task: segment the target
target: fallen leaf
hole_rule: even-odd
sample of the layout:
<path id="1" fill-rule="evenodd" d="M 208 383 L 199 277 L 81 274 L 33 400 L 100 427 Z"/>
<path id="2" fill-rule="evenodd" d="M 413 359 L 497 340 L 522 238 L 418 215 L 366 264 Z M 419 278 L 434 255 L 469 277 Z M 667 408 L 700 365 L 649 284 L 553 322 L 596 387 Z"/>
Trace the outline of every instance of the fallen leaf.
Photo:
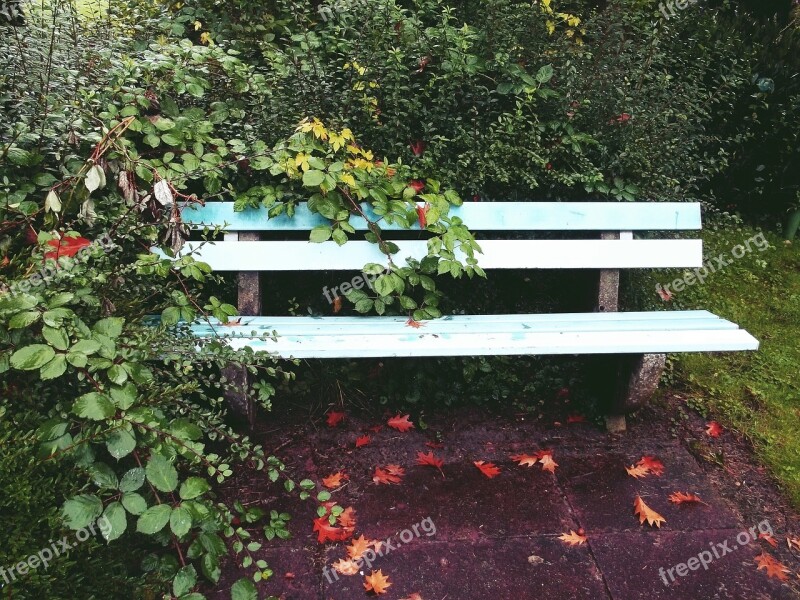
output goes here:
<path id="1" fill-rule="evenodd" d="M 629 475 L 635 478 L 641 478 L 645 477 L 649 474 L 649 470 L 645 467 L 640 465 L 631 465 L 630 467 L 626 467 L 626 470 Z"/>
<path id="2" fill-rule="evenodd" d="M 539 460 L 539 455 L 519 454 L 511 455 L 511 459 L 519 464 L 519 466 L 526 466 L 530 467 L 535 465 Z"/>
<path id="3" fill-rule="evenodd" d="M 392 475 L 401 477 L 405 475 L 405 470 L 404 468 L 394 464 L 390 464 L 386 466 L 386 471 Z"/>
<path id="4" fill-rule="evenodd" d="M 333 301 L 333 310 L 334 314 L 336 314 L 340 312 L 342 308 L 342 299 L 340 296 L 336 296 Z"/>
<path id="5" fill-rule="evenodd" d="M 373 481 L 378 484 L 399 484 L 402 476 L 390 473 L 387 469 L 383 469 L 379 467 L 376 467 L 373 478 Z"/>
<path id="6" fill-rule="evenodd" d="M 586 536 L 576 532 L 572 530 L 569 531 L 571 532 L 563 534 L 558 538 L 571 546 L 581 545 L 587 541 Z"/>
<path id="7" fill-rule="evenodd" d="M 238 318 L 234 320 L 229 320 L 223 323 L 220 323 L 221 326 L 232 327 L 241 326 L 241 317 Z"/>
<path id="8" fill-rule="evenodd" d="M 435 442 L 434 442 L 429 441 L 425 443 L 425 447 L 426 446 L 433 449 L 440 449 L 444 447 L 444 444 Z"/>
<path id="9" fill-rule="evenodd" d="M 375 433 L 376 433 L 382 430 L 383 425 L 379 425 L 381 424 L 377 425 L 376 425 L 369 428 L 369 430 Z"/>
<path id="10" fill-rule="evenodd" d="M 707 422 L 706 433 L 710 436 L 715 438 L 720 436 L 723 431 L 722 427 L 715 421 Z"/>
<path id="11" fill-rule="evenodd" d="M 791 551 L 792 550 L 800 551 L 800 538 L 794 537 L 796 538 L 794 538 L 787 536 L 787 545 Z"/>
<path id="12" fill-rule="evenodd" d="M 646 467 L 651 473 L 657 476 L 661 476 L 664 471 L 664 467 L 663 463 L 659 460 L 652 456 L 643 456 L 637 464 L 637 465 Z"/>
<path id="13" fill-rule="evenodd" d="M 413 423 L 409 419 L 410 414 L 407 414 L 403 416 L 398 415 L 389 419 L 387 422 L 387 425 L 401 432 L 406 432 L 414 427 Z"/>
<path id="14" fill-rule="evenodd" d="M 327 425 L 330 427 L 334 427 L 338 425 L 345 417 L 345 413 L 332 411 L 327 414 Z"/>
<path id="15" fill-rule="evenodd" d="M 328 515 L 314 519 L 314 526 L 313 531 L 318 532 L 318 541 L 323 544 L 327 541 L 336 542 L 346 540 L 349 536 L 348 531 L 340 527 L 337 527 L 330 524 Z"/>
<path id="16" fill-rule="evenodd" d="M 416 464 L 423 466 L 431 466 L 441 470 L 444 463 L 443 459 L 436 458 L 432 451 L 427 453 L 418 452 L 417 456 L 417 460 Z"/>
<path id="17" fill-rule="evenodd" d="M 551 452 L 547 451 L 548 452 L 540 452 L 540 462 L 542 465 L 543 470 L 553 473 L 558 465 L 554 460 Z"/>
<path id="18" fill-rule="evenodd" d="M 371 543 L 363 534 L 358 538 L 353 538 L 350 545 L 347 548 L 348 556 L 353 560 L 357 560 L 363 557 L 364 553 L 371 547 Z"/>
<path id="19" fill-rule="evenodd" d="M 352 506 L 344 509 L 342 513 L 339 514 L 338 521 L 339 525 L 345 528 L 354 528 L 356 524 L 355 515 L 355 511 Z"/>
<path id="20" fill-rule="evenodd" d="M 782 581 L 787 581 L 788 577 L 789 569 L 773 557 L 765 552 L 762 552 L 762 554 L 755 557 L 755 561 L 758 565 L 757 570 L 765 570 L 768 577 L 771 578 L 776 578 Z"/>
<path id="21" fill-rule="evenodd" d="M 365 435 L 358 437 L 355 442 L 356 449 L 364 446 L 370 443 L 371 439 L 368 435 Z"/>
<path id="22" fill-rule="evenodd" d="M 491 478 L 495 477 L 500 474 L 500 469 L 490 462 L 488 464 L 484 461 L 474 461 L 474 464 L 486 477 Z"/>
<path id="23" fill-rule="evenodd" d="M 286 572 L 284 576 L 286 579 L 290 579 L 290 580 L 295 578 L 295 574 L 292 572 Z"/>
<path id="24" fill-rule="evenodd" d="M 334 569 L 341 574 L 346 575 L 356 575 L 359 571 L 359 566 L 355 560 L 345 559 L 341 559 L 332 565 Z"/>
<path id="25" fill-rule="evenodd" d="M 635 515 L 639 516 L 640 524 L 643 524 L 646 520 L 649 525 L 658 527 L 660 528 L 661 523 L 666 522 L 666 519 L 645 504 L 641 497 L 637 495 L 634 504 L 634 511 Z"/>
<path id="26" fill-rule="evenodd" d="M 425 326 L 425 323 L 418 321 L 414 320 L 413 318 L 409 318 L 407 322 L 406 323 L 407 326 L 418 329 L 421 327 Z"/>
<path id="27" fill-rule="evenodd" d="M 328 477 L 322 479 L 322 483 L 326 488 L 331 489 L 337 488 L 341 486 L 344 480 L 349 479 L 348 475 L 340 471 L 333 474 Z"/>
<path id="28" fill-rule="evenodd" d="M 686 493 L 677 491 L 672 493 L 669 497 L 669 501 L 676 504 L 689 504 L 696 503 L 703 504 L 707 506 L 709 505 L 700 499 L 701 498 L 695 494 L 691 493 Z"/>
<path id="29" fill-rule="evenodd" d="M 388 577 L 383 575 L 380 569 L 377 571 L 372 571 L 370 575 L 365 577 L 364 587 L 367 592 L 373 591 L 377 595 L 386 593 L 387 589 L 393 584 L 389 582 Z"/>
<path id="30" fill-rule="evenodd" d="M 774 548 L 777 548 L 778 544 L 777 540 L 771 535 L 766 533 L 760 533 L 758 537 L 759 539 L 763 539 L 765 541 Z"/>
<path id="31" fill-rule="evenodd" d="M 413 593 L 408 596 L 404 598 L 400 599 L 401 600 L 423 600 L 423 598 L 417 593 Z"/>

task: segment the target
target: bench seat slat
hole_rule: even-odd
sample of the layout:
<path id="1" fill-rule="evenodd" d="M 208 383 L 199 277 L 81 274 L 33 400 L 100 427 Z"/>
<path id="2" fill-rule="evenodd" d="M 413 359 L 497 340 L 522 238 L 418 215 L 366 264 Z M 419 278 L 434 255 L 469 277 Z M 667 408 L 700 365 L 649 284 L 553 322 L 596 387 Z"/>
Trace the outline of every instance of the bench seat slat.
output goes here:
<path id="1" fill-rule="evenodd" d="M 722 319 L 684 319 L 634 320 L 587 320 L 576 322 L 567 320 L 537 321 L 524 319 L 528 315 L 516 315 L 518 319 L 499 322 L 492 320 L 460 319 L 427 321 L 418 329 L 408 327 L 406 321 L 400 323 L 381 319 L 342 324 L 340 318 L 328 317 L 323 319 L 303 318 L 290 318 L 281 322 L 266 318 L 258 319 L 243 317 L 241 326 L 225 326 L 204 324 L 192 325 L 192 331 L 197 336 L 228 335 L 269 335 L 272 331 L 285 332 L 294 336 L 338 335 L 372 335 L 385 333 L 390 334 L 399 332 L 442 333 L 515 333 L 590 331 L 625 331 L 648 330 L 656 331 L 737 329 L 737 325 Z"/>
<path id="2" fill-rule="evenodd" d="M 702 240 L 479 240 L 483 253 L 477 255 L 478 263 L 483 269 L 525 269 L 532 268 L 555 269 L 596 269 L 702 267 Z M 214 243 L 186 242 L 181 254 L 197 251 L 196 257 L 218 271 L 297 271 L 320 270 L 359 270 L 368 262 L 386 265 L 386 258 L 373 243 L 362 241 L 351 241 L 340 247 L 331 242 L 317 243 L 302 241 L 256 241 L 252 242 L 218 242 Z M 425 240 L 397 241 L 400 250 L 394 261 L 404 267 L 406 257 L 421 259 L 428 254 Z"/>
<path id="3" fill-rule="evenodd" d="M 598 318 L 580 323 L 562 323 L 563 327 L 549 327 L 545 321 L 539 321 L 539 328 L 526 328 L 528 315 L 509 315 L 517 318 L 515 327 L 512 319 L 499 324 L 490 320 L 479 327 L 480 316 L 472 316 L 471 329 L 452 330 L 460 319 L 426 321 L 422 328 L 414 329 L 393 317 L 374 317 L 371 322 L 382 321 L 381 326 L 356 333 L 351 332 L 351 323 L 338 325 L 332 322 L 346 320 L 338 317 L 315 318 L 309 317 L 289 317 L 280 325 L 277 340 L 252 338 L 246 328 L 240 333 L 237 328 L 222 327 L 224 342 L 235 348 L 249 346 L 256 350 L 274 352 L 285 358 L 329 358 L 506 355 L 657 353 L 666 352 L 756 350 L 759 341 L 734 324 L 722 319 L 699 318 L 693 313 L 683 320 L 680 312 L 672 312 L 673 319 L 642 319 L 643 313 L 618 313 L 632 318 L 612 321 L 604 318 L 605 313 L 591 313 Z M 218 337 L 206 326 L 194 326 L 198 337 L 209 338 Z M 320 334 L 302 329 L 311 323 L 320 326 L 320 322 L 328 323 Z"/>
<path id="4" fill-rule="evenodd" d="M 696 230 L 701 228 L 701 213 L 699 203 L 670 202 L 645 202 L 627 203 L 605 202 L 469 202 L 452 209 L 451 216 L 459 216 L 471 230 L 518 231 L 547 231 L 584 230 L 595 231 Z M 183 221 L 196 226 L 229 224 L 228 229 L 235 231 L 301 231 L 327 224 L 325 219 L 309 211 L 304 204 L 299 204 L 293 217 L 281 216 L 268 220 L 266 208 L 249 209 L 235 213 L 232 202 L 209 202 L 204 206 L 188 207 L 183 214 Z M 349 222 L 358 230 L 366 230 L 366 222 L 361 216 L 353 216 Z M 384 230 L 401 230 L 398 225 L 381 224 Z M 377 218 L 366 203 L 363 210 L 373 219 Z"/>

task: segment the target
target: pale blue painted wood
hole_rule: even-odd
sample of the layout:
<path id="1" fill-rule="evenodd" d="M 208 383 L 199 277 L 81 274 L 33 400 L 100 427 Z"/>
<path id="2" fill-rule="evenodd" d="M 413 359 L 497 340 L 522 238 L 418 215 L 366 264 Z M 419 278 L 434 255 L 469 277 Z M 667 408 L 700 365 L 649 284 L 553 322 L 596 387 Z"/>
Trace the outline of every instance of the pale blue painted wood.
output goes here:
<path id="1" fill-rule="evenodd" d="M 479 242 L 484 253 L 475 256 L 483 269 L 554 269 L 585 268 L 590 269 L 702 267 L 702 240 L 483 240 Z M 181 254 L 194 253 L 195 258 L 207 262 L 215 271 L 297 271 L 320 270 L 358 270 L 370 261 L 385 266 L 389 263 L 375 244 L 363 241 L 351 241 L 340 247 L 333 242 L 317 243 L 302 241 L 255 241 L 251 242 L 186 242 Z M 394 257 L 397 264 L 404 267 L 406 256 L 420 260 L 427 255 L 427 244 L 424 240 L 397 241 L 401 251 Z"/>
<path id="2" fill-rule="evenodd" d="M 657 202 L 618 203 L 614 202 L 501 202 L 492 203 L 470 202 L 452 209 L 451 215 L 460 217 L 473 231 L 489 230 L 504 231 L 560 231 L 564 230 L 623 231 L 697 230 L 701 228 L 700 203 Z M 229 224 L 227 229 L 234 231 L 304 231 L 329 222 L 322 217 L 309 212 L 304 204 L 299 205 L 292 219 L 284 215 L 268 220 L 267 209 L 250 209 L 234 213 L 232 202 L 210 202 L 203 206 L 188 206 L 183 213 L 183 220 L 196 226 Z M 349 222 L 358 230 L 366 230 L 366 222 L 361 216 L 353 216 Z M 399 230 L 403 227 L 381 223 L 384 230 Z M 378 218 L 365 203 L 364 212 L 372 219 Z"/>
<path id="3" fill-rule="evenodd" d="M 366 358 L 444 356 L 504 355 L 618 354 L 667 353 L 676 352 L 757 350 L 759 343 L 749 333 L 740 329 L 690 329 L 667 332 L 655 330 L 635 331 L 502 332 L 484 333 L 438 333 L 434 330 L 409 330 L 403 332 L 356 335 L 321 335 L 297 336 L 285 333 L 274 339 L 257 339 L 236 336 L 216 338 L 235 349 L 247 347 L 274 353 L 283 358 Z"/>

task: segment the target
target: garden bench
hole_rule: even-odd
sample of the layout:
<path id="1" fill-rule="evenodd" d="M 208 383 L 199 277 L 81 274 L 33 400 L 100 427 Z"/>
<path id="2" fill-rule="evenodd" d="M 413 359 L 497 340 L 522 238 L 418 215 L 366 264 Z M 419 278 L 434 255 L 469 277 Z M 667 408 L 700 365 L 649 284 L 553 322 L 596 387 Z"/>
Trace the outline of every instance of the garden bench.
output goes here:
<path id="1" fill-rule="evenodd" d="M 422 328 L 410 328 L 404 316 L 329 316 L 279 317 L 261 316 L 262 291 L 260 273 L 272 271 L 359 270 L 368 262 L 387 264 L 386 258 L 372 242 L 353 240 L 340 247 L 333 242 L 313 243 L 307 241 L 307 231 L 326 222 L 299 204 L 295 215 L 268 219 L 266 208 L 234 212 L 233 202 L 217 202 L 184 210 L 183 220 L 193 228 L 224 226 L 224 241 L 211 244 L 188 242 L 183 252 L 192 251 L 216 271 L 238 271 L 238 310 L 243 317 L 241 327 L 219 327 L 210 322 L 191 325 L 195 336 L 224 338 L 233 348 L 248 347 L 300 359 L 500 355 L 616 355 L 616 399 L 606 423 L 613 430 L 625 429 L 624 415 L 640 405 L 655 391 L 668 352 L 757 350 L 759 341 L 733 323 L 702 310 L 642 312 L 618 312 L 619 269 L 701 267 L 703 263 L 701 239 L 654 239 L 650 233 L 701 229 L 701 212 L 699 203 L 498 202 L 465 204 L 451 209 L 477 236 L 483 252 L 476 257 L 483 269 L 593 269 L 599 271 L 597 301 L 591 313 L 451 315 L 425 322 Z M 420 259 L 427 253 L 423 234 L 416 240 L 395 240 L 401 250 L 396 256 L 401 264 L 408 255 Z M 571 232 L 574 239 L 533 239 L 537 232 Z M 367 222 L 355 214 L 350 221 L 356 230 L 366 231 Z M 304 240 L 280 240 L 289 232 L 306 232 Z M 401 228 L 381 223 L 386 235 Z M 514 239 L 487 239 L 495 232 Z M 364 212 L 372 218 L 367 204 Z"/>

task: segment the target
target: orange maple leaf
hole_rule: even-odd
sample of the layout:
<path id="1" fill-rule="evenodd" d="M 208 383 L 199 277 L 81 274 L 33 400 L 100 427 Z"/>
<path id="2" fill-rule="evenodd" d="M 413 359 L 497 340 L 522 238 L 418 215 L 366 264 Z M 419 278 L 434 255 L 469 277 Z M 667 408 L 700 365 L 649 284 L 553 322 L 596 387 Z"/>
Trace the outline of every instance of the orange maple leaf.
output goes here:
<path id="1" fill-rule="evenodd" d="M 474 464 L 486 477 L 491 478 L 495 477 L 500 474 L 500 469 L 495 465 L 491 462 L 487 463 L 484 461 L 474 461 Z"/>
<path id="2" fill-rule="evenodd" d="M 347 528 L 351 528 L 355 527 L 356 523 L 355 516 L 355 511 L 352 506 L 344 509 L 340 514 L 338 518 L 338 523 L 343 527 Z"/>
<path id="3" fill-rule="evenodd" d="M 580 530 L 577 532 L 570 530 L 570 532 L 563 534 L 558 538 L 571 546 L 580 545 L 586 542 L 587 540 L 586 536 L 579 532 L 583 530 Z"/>
<path id="4" fill-rule="evenodd" d="M 323 544 L 327 541 L 335 542 L 342 541 L 348 538 L 351 533 L 344 529 L 330 524 L 328 516 L 322 516 L 314 520 L 314 526 L 313 531 L 318 532 L 318 541 Z"/>
<path id="5" fill-rule="evenodd" d="M 634 513 L 640 518 L 640 525 L 647 521 L 649 525 L 660 528 L 661 523 L 666 522 L 666 519 L 645 504 L 639 495 L 637 495 L 634 504 Z"/>
<path id="6" fill-rule="evenodd" d="M 365 435 L 358 437 L 355 442 L 356 449 L 364 446 L 368 444 L 371 440 L 371 439 L 368 435 Z"/>
<path id="7" fill-rule="evenodd" d="M 333 474 L 328 477 L 322 479 L 322 482 L 325 487 L 331 489 L 337 488 L 341 486 L 343 481 L 349 479 L 349 476 L 344 473 L 340 471 Z"/>
<path id="8" fill-rule="evenodd" d="M 787 581 L 790 570 L 785 566 L 770 555 L 763 551 L 762 554 L 755 557 L 755 561 L 758 565 L 757 570 L 765 570 L 768 577 L 771 578 L 776 578 L 782 581 Z"/>
<path id="9" fill-rule="evenodd" d="M 526 466 L 530 467 L 535 465 L 539 460 L 539 455 L 519 454 L 511 455 L 511 459 L 519 464 L 519 466 Z"/>
<path id="10" fill-rule="evenodd" d="M 656 458 L 652 456 L 643 456 L 637 464 L 639 466 L 643 466 L 647 468 L 651 473 L 657 476 L 661 476 L 664 471 L 664 466 L 662 462 Z"/>
<path id="11" fill-rule="evenodd" d="M 376 467 L 373 478 L 373 481 L 378 484 L 399 484 L 403 473 L 392 473 L 389 468 L 383 469 L 379 467 Z"/>
<path id="12" fill-rule="evenodd" d="M 417 456 L 417 460 L 416 464 L 423 466 L 431 466 L 437 468 L 441 470 L 444 463 L 443 459 L 436 458 L 431 450 L 429 453 L 418 452 Z"/>
<path id="13" fill-rule="evenodd" d="M 409 414 L 401 416 L 399 414 L 396 416 L 391 418 L 387 421 L 387 425 L 401 432 L 406 432 L 414 427 L 413 423 L 409 419 Z"/>
<path id="14" fill-rule="evenodd" d="M 344 575 L 356 575 L 359 571 L 359 566 L 355 560 L 345 559 L 341 559 L 333 564 L 333 568 L 338 572 Z"/>
<path id="15" fill-rule="evenodd" d="M 332 411 L 327 414 L 327 425 L 330 427 L 334 427 L 338 425 L 345 417 L 345 413 Z"/>
<path id="16" fill-rule="evenodd" d="M 723 432 L 723 428 L 715 421 L 707 422 L 706 433 L 710 436 L 715 438 L 721 436 L 719 435 Z"/>
<path id="17" fill-rule="evenodd" d="M 353 538 L 350 545 L 347 548 L 348 556 L 353 560 L 359 560 L 369 548 L 372 544 L 363 534 L 358 538 Z"/>
<path id="18" fill-rule="evenodd" d="M 630 467 L 626 467 L 626 470 L 629 475 L 635 478 L 642 478 L 647 476 L 650 472 L 648 468 L 641 465 L 631 465 Z"/>
<path id="19" fill-rule="evenodd" d="M 419 328 L 425 326 L 425 323 L 418 321 L 414 320 L 413 318 L 409 318 L 407 322 L 406 323 L 407 326 L 418 329 Z"/>
<path id="20" fill-rule="evenodd" d="M 553 456 L 551 451 L 540 451 L 540 456 L 539 460 L 542 465 L 543 470 L 553 473 L 555 472 L 555 468 L 559 465 L 554 461 Z"/>
<path id="21" fill-rule="evenodd" d="M 669 497 L 669 501 L 676 504 L 688 504 L 699 503 L 708 506 L 708 504 L 701 500 L 701 498 L 695 494 L 691 493 L 686 493 L 677 491 L 672 493 Z"/>
<path id="22" fill-rule="evenodd" d="M 388 577 L 383 575 L 380 569 L 377 571 L 372 571 L 370 575 L 365 577 L 364 587 L 367 592 L 371 591 L 377 595 L 386 593 L 387 589 L 393 584 L 389 582 Z"/>

